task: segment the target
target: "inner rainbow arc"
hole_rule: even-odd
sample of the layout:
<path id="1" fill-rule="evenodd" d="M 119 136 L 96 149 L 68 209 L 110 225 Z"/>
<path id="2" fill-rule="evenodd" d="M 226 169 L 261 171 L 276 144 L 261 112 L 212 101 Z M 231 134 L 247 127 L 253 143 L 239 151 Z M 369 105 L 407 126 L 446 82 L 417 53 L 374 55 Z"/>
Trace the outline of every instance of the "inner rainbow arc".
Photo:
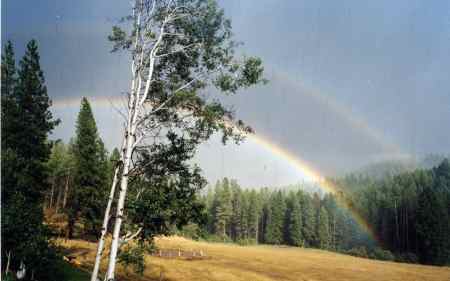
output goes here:
<path id="1" fill-rule="evenodd" d="M 338 195 L 340 190 L 337 186 L 323 177 L 320 172 L 315 169 L 308 163 L 292 153 L 278 145 L 270 141 L 269 138 L 265 137 L 260 134 L 246 134 L 247 138 L 256 144 L 266 149 L 271 153 L 285 160 L 290 165 L 304 175 L 310 181 L 318 184 L 321 189 L 331 194 Z M 348 211 L 356 222 L 362 229 L 365 232 L 375 241 L 381 245 L 380 241 L 377 237 L 375 232 L 372 227 L 357 211 L 354 207 L 344 200 L 336 200 L 339 206 L 340 207 Z M 95 97 L 90 99 L 91 103 L 101 107 L 112 106 L 114 103 L 123 102 L 123 97 Z M 80 102 L 80 98 L 66 98 L 64 99 L 59 99 L 54 101 L 53 104 L 56 108 L 62 108 L 78 106 Z M 232 126 L 230 122 L 227 126 Z"/>
<path id="2" fill-rule="evenodd" d="M 317 183 L 320 188 L 325 191 L 334 195 L 340 195 L 340 189 L 333 183 L 328 180 L 303 160 L 276 144 L 270 141 L 269 139 L 257 134 L 246 134 L 247 138 L 260 146 L 265 148 L 273 154 L 282 158 L 297 170 L 303 174 L 309 180 L 314 183 Z M 342 208 L 348 211 L 356 222 L 362 229 L 365 232 L 376 242 L 380 244 L 380 242 L 373 228 L 356 209 L 345 200 L 336 199 L 337 204 Z"/>

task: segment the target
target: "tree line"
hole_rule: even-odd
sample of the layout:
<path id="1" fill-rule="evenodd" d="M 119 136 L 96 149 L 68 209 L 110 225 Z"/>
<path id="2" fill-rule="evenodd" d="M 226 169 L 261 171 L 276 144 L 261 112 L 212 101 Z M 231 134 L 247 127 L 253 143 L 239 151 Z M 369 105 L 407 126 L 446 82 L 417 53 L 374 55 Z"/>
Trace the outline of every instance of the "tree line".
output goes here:
<path id="1" fill-rule="evenodd" d="M 338 200 L 334 194 L 322 194 L 305 191 L 301 186 L 294 186 L 288 189 L 271 189 L 267 188 L 253 189 L 242 189 L 236 181 L 225 178 L 217 182 L 214 188 L 210 188 L 202 198 L 206 211 L 206 218 L 202 230 L 209 234 L 214 235 L 213 239 L 225 241 L 233 241 L 245 244 L 260 243 L 280 245 L 288 245 L 304 247 L 312 247 L 333 250 L 342 250 L 352 248 L 360 245 L 364 239 L 369 240 L 366 234 L 358 226 L 348 211 L 338 207 Z"/>
<path id="2" fill-rule="evenodd" d="M 373 227 L 384 247 L 409 259 L 427 264 L 443 265 L 450 263 L 450 165 L 448 159 L 444 159 L 441 163 L 430 169 L 418 169 L 388 177 L 382 180 L 374 180 L 373 178 L 355 175 L 336 180 L 336 184 L 342 188 L 348 187 L 354 191 L 348 192 L 355 207 Z"/>
<path id="3" fill-rule="evenodd" d="M 217 182 L 214 188 L 209 188 L 202 198 L 206 211 L 206 217 L 197 234 L 210 240 L 221 241 L 232 241 L 243 244 L 259 243 L 317 248 L 342 252 L 363 257 L 440 265 L 448 264 L 450 260 L 450 166 L 448 160 L 444 160 L 437 167 L 429 169 L 420 169 L 381 179 L 355 174 L 331 180 L 342 191 L 336 194 L 312 192 L 305 191 L 304 185 L 288 189 L 242 189 L 235 180 L 224 179 Z M 371 237 L 355 220 L 349 211 L 341 207 L 344 201 L 363 217 L 371 227 L 376 237 Z"/>

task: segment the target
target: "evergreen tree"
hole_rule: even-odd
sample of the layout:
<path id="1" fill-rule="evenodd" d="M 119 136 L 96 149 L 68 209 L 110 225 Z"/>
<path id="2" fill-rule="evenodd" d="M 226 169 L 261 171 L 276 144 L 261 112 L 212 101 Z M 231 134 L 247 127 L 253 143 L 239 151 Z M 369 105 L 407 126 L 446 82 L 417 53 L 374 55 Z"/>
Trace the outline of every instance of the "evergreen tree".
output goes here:
<path id="1" fill-rule="evenodd" d="M 326 210 L 328 214 L 329 220 L 329 232 L 330 234 L 329 249 L 336 250 L 336 218 L 337 214 L 336 214 L 338 209 L 337 204 L 335 198 L 332 194 L 326 194 L 324 197 L 323 201 L 323 205 Z"/>
<path id="2" fill-rule="evenodd" d="M 283 194 L 281 191 L 278 191 L 273 193 L 271 198 L 269 202 L 270 213 L 268 221 L 269 222 L 266 228 L 265 237 L 265 242 L 271 244 L 282 244 L 284 241 L 284 228 L 285 206 L 285 202 Z"/>
<path id="3" fill-rule="evenodd" d="M 1 60 L 1 114 L 2 148 L 6 149 L 14 144 L 14 140 L 8 138 L 13 138 L 17 135 L 16 131 L 18 127 L 18 113 L 17 94 L 16 90 L 17 86 L 17 74 L 13 47 L 11 41 L 8 41 L 5 46 Z"/>
<path id="4" fill-rule="evenodd" d="M 450 255 L 450 228 L 449 203 L 448 198 L 450 190 L 450 166 L 448 160 L 444 160 L 434 171 L 435 180 L 433 186 L 424 188 L 419 195 L 418 202 L 417 221 L 418 237 L 420 242 L 421 260 L 423 263 L 441 265 L 445 264 L 449 261 Z"/>
<path id="5" fill-rule="evenodd" d="M 48 173 L 45 163 L 48 159 L 50 154 L 50 145 L 46 138 L 59 121 L 54 120 L 50 111 L 51 102 L 48 96 L 43 73 L 40 67 L 40 60 L 36 40 L 31 40 L 27 45 L 25 54 L 20 62 L 18 77 L 16 76 L 13 50 L 11 42 L 7 43 L 2 60 L 2 78 L 1 82 L 2 96 L 2 185 L 2 228 L 2 261 L 6 261 L 10 253 L 10 270 L 17 270 L 23 261 L 29 273 L 33 272 L 35 278 L 42 280 L 51 280 L 55 278 L 56 262 L 56 255 L 49 243 L 49 233 L 43 222 L 43 191 L 48 190 Z"/>
<path id="6" fill-rule="evenodd" d="M 248 236 L 249 232 L 248 223 L 249 212 L 248 214 L 249 208 L 249 194 L 248 190 L 246 190 L 241 192 L 241 202 L 242 204 L 240 217 L 241 227 L 241 232 L 240 239 L 244 239 L 246 240 L 250 237 Z"/>
<path id="7" fill-rule="evenodd" d="M 75 185 L 70 201 L 70 206 L 68 214 L 69 220 L 68 228 L 70 238 L 73 237 L 74 227 L 75 223 L 81 215 L 84 220 L 84 229 L 87 234 L 96 236 L 100 233 L 99 228 L 101 224 L 102 214 L 106 196 L 107 180 L 108 173 L 106 151 L 98 133 L 94 117 L 89 103 L 87 99 L 83 97 L 76 125 L 76 136 L 74 146 L 74 154 L 76 166 L 74 179 Z"/>
<path id="8" fill-rule="evenodd" d="M 229 235 L 229 228 L 230 220 L 232 213 L 231 196 L 228 178 L 224 178 L 221 184 L 219 181 L 216 185 L 215 193 L 215 197 L 213 205 L 214 211 L 214 230 L 215 234 L 223 237 L 224 238 Z"/>
<path id="9" fill-rule="evenodd" d="M 302 227 L 302 217 L 301 210 L 298 198 L 294 193 L 290 193 L 287 201 L 286 216 L 286 240 L 288 244 L 295 246 L 303 246 Z"/>
<path id="10" fill-rule="evenodd" d="M 311 196 L 301 191 L 299 191 L 300 204 L 302 212 L 302 223 L 303 221 L 302 235 L 307 246 L 315 246 L 316 237 L 315 228 L 316 224 L 316 220 L 314 207 Z"/>
<path id="11" fill-rule="evenodd" d="M 258 195 L 255 190 L 251 190 L 249 194 L 248 203 L 247 219 L 248 233 L 248 238 L 253 239 L 257 242 L 258 242 L 259 225 L 260 211 L 260 203 L 258 199 Z"/>
<path id="12" fill-rule="evenodd" d="M 317 224 L 317 232 L 316 236 L 318 241 L 318 246 L 322 249 L 328 249 L 330 241 L 329 222 L 328 213 L 324 207 L 322 206 L 320 209 Z"/>
<path id="13" fill-rule="evenodd" d="M 231 204 L 232 210 L 231 214 L 230 223 L 231 230 L 230 235 L 231 233 L 231 238 L 235 241 L 241 239 L 242 235 L 242 231 L 244 227 L 242 219 L 243 211 L 243 204 L 242 191 L 236 181 L 232 179 L 231 184 L 232 195 Z"/>

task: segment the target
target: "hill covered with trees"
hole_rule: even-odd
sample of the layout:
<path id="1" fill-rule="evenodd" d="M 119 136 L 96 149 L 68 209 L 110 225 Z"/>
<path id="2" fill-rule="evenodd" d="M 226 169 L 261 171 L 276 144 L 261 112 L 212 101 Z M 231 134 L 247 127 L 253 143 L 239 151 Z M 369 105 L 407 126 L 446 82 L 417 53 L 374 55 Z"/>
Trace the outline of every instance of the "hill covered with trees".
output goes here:
<path id="1" fill-rule="evenodd" d="M 266 188 L 249 190 L 241 188 L 235 180 L 222 179 L 201 198 L 206 206 L 206 221 L 199 232 L 209 239 L 221 241 L 232 241 L 244 244 L 266 243 L 319 248 L 347 253 L 365 257 L 441 265 L 448 264 L 450 255 L 450 166 L 448 160 L 444 160 L 437 167 L 430 169 L 421 169 L 402 173 L 380 179 L 361 175 L 350 175 L 342 178 L 330 180 L 343 191 L 335 195 L 328 193 L 307 192 L 301 187 L 275 190 Z M 352 211 L 358 212 L 371 227 L 376 237 L 371 237 L 357 222 L 349 211 L 341 207 L 344 200 L 352 206 Z"/>

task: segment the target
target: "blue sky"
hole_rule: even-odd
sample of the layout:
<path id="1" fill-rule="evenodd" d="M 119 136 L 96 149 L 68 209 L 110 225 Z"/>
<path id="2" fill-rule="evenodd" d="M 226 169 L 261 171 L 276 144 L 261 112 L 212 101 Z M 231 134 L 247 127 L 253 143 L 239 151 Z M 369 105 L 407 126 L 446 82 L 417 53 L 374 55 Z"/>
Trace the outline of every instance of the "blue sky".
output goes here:
<path id="1" fill-rule="evenodd" d="M 405 154 L 450 153 L 450 147 L 450 28 L 450 1 L 397 1 L 253 0 L 221 0 L 221 4 L 232 21 L 236 38 L 245 42 L 242 53 L 260 56 L 265 63 L 270 85 L 245 91 L 234 97 L 225 98 L 224 102 L 234 105 L 238 115 L 270 139 L 313 165 L 325 174 L 350 171 L 374 161 L 396 156 L 385 144 L 392 143 Z M 128 56 L 109 53 L 110 46 L 106 39 L 111 26 L 129 10 L 129 1 L 123 0 L 33 1 L 7 0 L 2 3 L 2 40 L 12 39 L 20 56 L 28 39 L 35 38 L 39 41 L 42 61 L 50 96 L 56 100 L 81 97 L 117 96 L 129 88 Z M 211 180 L 224 176 L 235 177 L 245 185 L 277 185 L 300 180 L 301 175 L 292 170 L 287 163 L 250 143 L 238 147 L 223 147 L 213 140 L 200 149 L 198 160 Z M 120 136 L 120 120 L 113 109 L 93 105 L 101 135 L 109 147 L 118 145 Z M 53 109 L 55 114 L 63 121 L 53 137 L 67 140 L 73 135 L 77 106 Z M 382 141 L 355 126 L 355 122 L 361 122 L 381 137 Z"/>

